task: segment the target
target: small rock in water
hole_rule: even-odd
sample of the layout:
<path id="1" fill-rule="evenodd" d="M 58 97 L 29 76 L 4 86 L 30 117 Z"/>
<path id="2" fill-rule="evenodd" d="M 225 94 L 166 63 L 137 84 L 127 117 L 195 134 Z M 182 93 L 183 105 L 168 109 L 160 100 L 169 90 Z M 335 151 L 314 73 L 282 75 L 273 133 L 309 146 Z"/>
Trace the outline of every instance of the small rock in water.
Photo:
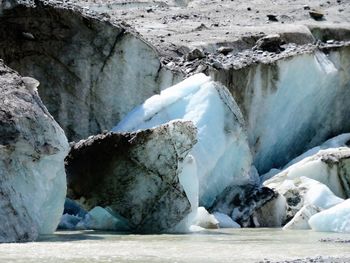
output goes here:
<path id="1" fill-rule="evenodd" d="M 310 6 L 306 5 L 303 6 L 304 10 L 310 10 Z"/>

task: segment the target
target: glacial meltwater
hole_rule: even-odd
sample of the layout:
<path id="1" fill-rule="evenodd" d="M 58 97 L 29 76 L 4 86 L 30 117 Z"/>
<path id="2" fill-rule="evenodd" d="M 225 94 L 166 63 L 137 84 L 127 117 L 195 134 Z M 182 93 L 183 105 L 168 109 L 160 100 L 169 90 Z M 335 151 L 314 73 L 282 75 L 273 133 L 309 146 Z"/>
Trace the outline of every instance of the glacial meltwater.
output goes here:
<path id="1" fill-rule="evenodd" d="M 324 233 L 302 230 L 284 231 L 280 229 L 262 228 L 228 229 L 212 230 L 193 234 L 179 235 L 132 235 L 105 233 L 90 231 L 71 231 L 57 232 L 53 235 L 42 236 L 38 242 L 24 243 L 0 244 L 0 262 L 71 262 L 167 262 L 260 262 L 291 260 L 305 258 L 313 258 L 321 256 L 327 261 L 324 262 L 350 262 L 350 234 Z M 334 258 L 329 261 L 328 258 Z"/>

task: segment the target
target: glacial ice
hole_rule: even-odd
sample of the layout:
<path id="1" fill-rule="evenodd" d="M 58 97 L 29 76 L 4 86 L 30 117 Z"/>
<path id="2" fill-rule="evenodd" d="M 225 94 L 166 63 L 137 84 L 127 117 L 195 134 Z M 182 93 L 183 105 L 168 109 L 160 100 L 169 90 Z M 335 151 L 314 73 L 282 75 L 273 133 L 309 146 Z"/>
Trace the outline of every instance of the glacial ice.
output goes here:
<path id="1" fill-rule="evenodd" d="M 250 70 L 243 88 L 237 95 L 243 99 L 240 103 L 242 111 L 246 113 L 249 141 L 255 154 L 254 163 L 260 174 L 268 172 L 271 168 L 278 168 L 282 167 L 299 154 L 319 144 L 335 134 L 350 130 L 350 126 L 347 121 L 350 111 L 347 102 L 350 98 L 350 78 L 348 73 L 349 65 L 349 48 L 345 48 L 340 52 L 332 52 L 328 55 L 320 51 L 293 57 L 289 59 L 280 60 L 271 65 L 260 64 Z"/>
<path id="2" fill-rule="evenodd" d="M 69 214 L 65 213 L 67 214 L 63 214 L 58 225 L 58 229 L 71 230 L 75 230 L 79 222 L 81 222 L 82 218 L 78 216 Z M 84 228 L 85 230 L 85 227 Z"/>
<path id="3" fill-rule="evenodd" d="M 346 147 L 342 147 L 338 148 L 330 148 L 325 150 L 321 150 L 316 154 L 308 157 L 292 165 L 272 178 L 264 182 L 265 185 L 273 188 L 278 185 L 280 185 L 286 180 L 293 180 L 301 177 L 305 177 L 316 180 L 329 187 L 332 192 L 336 195 L 343 198 L 347 198 L 350 193 L 350 189 L 345 182 L 350 181 L 350 173 L 346 171 L 350 170 L 350 148 Z"/>
<path id="4" fill-rule="evenodd" d="M 348 199 L 343 202 L 337 205 L 326 210 L 320 212 L 314 215 L 310 218 L 308 222 L 312 229 L 316 231 L 331 232 L 343 232 L 350 233 L 350 199 Z"/>
<path id="5" fill-rule="evenodd" d="M 216 219 L 218 221 L 220 229 L 221 228 L 240 228 L 241 226 L 230 218 L 229 216 L 223 213 L 218 212 L 214 212 L 213 215 Z"/>
<path id="6" fill-rule="evenodd" d="M 194 221 L 193 224 L 197 226 L 201 227 L 205 229 L 215 229 L 219 228 L 219 222 L 214 215 L 210 214 L 204 207 L 198 207 L 197 213 Z"/>
<path id="7" fill-rule="evenodd" d="M 321 209 L 314 205 L 309 205 L 304 205 L 295 215 L 292 219 L 292 220 L 287 223 L 283 228 L 284 230 L 291 229 L 310 229 L 310 227 L 308 223 L 308 220 L 315 214 L 321 211 Z"/>
<path id="8" fill-rule="evenodd" d="M 248 144 L 244 121 L 241 112 L 226 88 L 214 82 L 202 73 L 192 76 L 178 84 L 162 91 L 161 93 L 150 98 L 127 115 L 113 130 L 119 132 L 150 128 L 175 119 L 189 120 L 194 123 L 198 130 L 198 142 L 190 152 L 196 163 L 196 175 L 199 186 L 199 205 L 207 207 L 211 206 L 217 196 L 223 192 L 226 187 L 234 185 L 243 185 L 254 180 L 250 180 L 249 171 L 251 167 L 252 158 Z M 188 193 L 188 189 L 194 189 L 193 182 L 197 179 L 186 179 L 192 186 L 186 186 L 187 183 L 183 180 L 186 192 L 190 197 L 196 193 Z"/>
<path id="9" fill-rule="evenodd" d="M 0 63 L 0 99 L 1 103 L 0 118 L 0 219 L 0 242 L 19 242 L 35 240 L 39 234 L 50 234 L 54 232 L 58 224 L 63 211 L 63 206 L 66 193 L 66 176 L 64 168 L 64 159 L 68 151 L 69 145 L 63 131 L 49 113 L 41 101 L 36 89 L 39 82 L 28 77 L 23 79 L 19 74 Z"/>
<path id="10" fill-rule="evenodd" d="M 285 169 L 294 164 L 306 158 L 318 153 L 321 150 L 325 150 L 331 148 L 336 148 L 349 146 L 347 144 L 350 140 L 350 133 L 345 133 L 340 135 L 339 135 L 330 139 L 318 146 L 316 146 L 290 161 L 287 165 L 285 165 L 283 169 Z M 276 170 L 278 169 L 274 169 L 272 170 Z"/>
<path id="11" fill-rule="evenodd" d="M 103 208 L 99 206 L 97 206 L 88 212 L 88 213 L 80 223 L 80 225 L 85 225 L 83 226 L 87 229 L 111 231 L 125 231 L 129 230 L 129 226 L 128 225 L 127 220 L 120 217 L 119 218 L 111 214 L 114 212 L 109 212 L 108 210 Z"/>
<path id="12" fill-rule="evenodd" d="M 339 135 L 330 139 L 318 146 L 312 148 L 290 161 L 281 169 L 272 168 L 270 171 L 262 175 L 261 176 L 261 181 L 265 181 L 271 178 L 283 170 L 284 170 L 293 165 L 301 161 L 306 158 L 316 154 L 321 150 L 325 150 L 331 148 L 346 147 L 348 142 L 350 141 L 350 133 L 345 133 L 340 135 Z"/>
<path id="13" fill-rule="evenodd" d="M 344 198 L 348 198 L 350 194 L 349 184 L 350 180 L 349 174 L 350 162 L 350 148 L 346 147 L 332 148 L 326 148 L 328 147 L 345 145 L 349 138 L 349 134 L 344 134 L 334 138 L 315 148 L 303 154 L 300 158 L 296 158 L 296 160 L 301 159 L 300 161 L 293 164 L 272 178 L 264 182 L 264 185 L 273 188 L 287 199 L 287 217 L 292 220 L 286 224 L 284 229 L 305 229 L 309 228 L 308 220 L 315 214 L 325 209 L 328 209 L 343 202 Z M 310 156 L 314 151 L 316 154 Z"/>

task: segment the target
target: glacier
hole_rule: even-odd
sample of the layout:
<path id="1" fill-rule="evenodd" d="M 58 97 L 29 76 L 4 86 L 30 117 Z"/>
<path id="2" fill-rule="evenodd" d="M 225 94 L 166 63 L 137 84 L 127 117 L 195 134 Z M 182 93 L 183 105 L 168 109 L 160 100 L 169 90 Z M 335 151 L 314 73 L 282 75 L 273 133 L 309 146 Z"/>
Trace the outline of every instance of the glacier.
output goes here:
<path id="1" fill-rule="evenodd" d="M 189 153 L 194 159 L 196 163 L 196 173 L 192 175 L 198 179 L 198 204 L 207 208 L 211 206 L 219 195 L 229 186 L 252 184 L 257 186 L 258 180 L 250 173 L 252 162 L 252 156 L 249 148 L 246 129 L 243 117 L 237 105 L 226 88 L 203 74 L 196 74 L 150 98 L 131 112 L 113 128 L 113 132 L 124 132 L 150 128 L 178 119 L 192 121 L 198 130 L 198 142 Z"/>

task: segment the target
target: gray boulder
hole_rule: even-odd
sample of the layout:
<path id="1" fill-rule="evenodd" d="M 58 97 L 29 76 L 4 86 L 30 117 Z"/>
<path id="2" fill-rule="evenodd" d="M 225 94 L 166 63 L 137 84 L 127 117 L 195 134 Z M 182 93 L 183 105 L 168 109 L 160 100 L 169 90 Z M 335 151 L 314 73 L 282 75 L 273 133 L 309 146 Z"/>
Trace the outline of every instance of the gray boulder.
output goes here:
<path id="1" fill-rule="evenodd" d="M 51 116 L 39 98 L 36 88 L 39 84 L 36 80 L 27 77 L 23 78 L 16 72 L 5 66 L 0 59 L 0 223 L 0 242 L 18 242 L 35 240 L 38 235 L 52 233 L 57 227 L 63 208 L 66 192 L 66 178 L 64 170 L 64 159 L 68 151 L 68 143 L 63 131 Z"/>
<path id="2" fill-rule="evenodd" d="M 84 208 L 89 210 L 94 207 L 99 206 L 106 208 L 117 218 L 123 218 L 127 220 L 130 229 L 135 232 L 145 233 L 166 231 L 174 227 L 191 212 L 191 204 L 179 179 L 181 171 L 181 164 L 192 147 L 196 142 L 196 129 L 191 122 L 174 121 L 152 129 L 142 130 L 131 133 L 110 133 L 93 136 L 74 144 L 67 158 L 66 170 L 68 177 L 69 194 L 71 198 L 82 201 Z"/>

